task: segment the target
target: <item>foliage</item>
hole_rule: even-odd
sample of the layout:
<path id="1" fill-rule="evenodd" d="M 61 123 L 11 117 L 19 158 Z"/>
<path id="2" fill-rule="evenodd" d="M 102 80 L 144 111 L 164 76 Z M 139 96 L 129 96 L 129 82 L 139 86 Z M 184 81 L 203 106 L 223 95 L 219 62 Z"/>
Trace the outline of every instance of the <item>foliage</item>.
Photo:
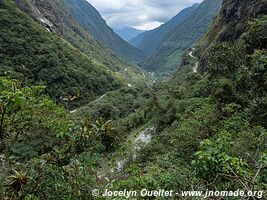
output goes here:
<path id="1" fill-rule="evenodd" d="M 120 139 L 116 131 L 113 129 L 111 121 L 97 120 L 94 124 L 85 118 L 80 125 L 75 123 L 63 108 L 59 106 L 42 94 L 45 87 L 38 86 L 30 87 L 22 87 L 17 81 L 1 77 L 0 80 L 1 123 L 0 154 L 3 154 L 1 161 L 0 171 L 1 171 L 0 198 L 25 199 L 30 198 L 44 199 L 57 198 L 86 198 L 90 193 L 90 188 L 100 180 L 94 169 L 98 165 L 99 153 L 107 152 L 113 150 Z"/>
<path id="2" fill-rule="evenodd" d="M 197 170 L 197 175 L 203 178 L 208 180 L 210 182 L 215 180 L 217 175 L 222 176 L 226 176 L 229 174 L 231 175 L 234 171 L 234 173 L 246 175 L 247 171 L 247 164 L 240 159 L 231 156 L 227 154 L 227 153 L 233 144 L 230 139 L 229 134 L 225 133 L 219 135 L 221 136 L 213 143 L 208 139 L 200 143 L 200 148 L 199 146 L 200 151 L 196 152 L 196 159 L 193 163 Z"/>
<path id="3" fill-rule="evenodd" d="M 52 134 L 59 134 L 67 131 L 70 125 L 63 109 L 55 105 L 52 101 L 41 95 L 44 88 L 39 86 L 33 87 L 26 87 L 22 88 L 15 80 L 9 80 L 4 77 L 0 77 L 1 97 L 1 102 L 0 106 L 1 112 L 1 151 L 5 152 L 7 160 L 12 152 L 24 159 L 27 159 L 40 153 L 46 151 L 58 142 L 53 136 Z M 34 142 L 28 142 L 32 140 Z"/>

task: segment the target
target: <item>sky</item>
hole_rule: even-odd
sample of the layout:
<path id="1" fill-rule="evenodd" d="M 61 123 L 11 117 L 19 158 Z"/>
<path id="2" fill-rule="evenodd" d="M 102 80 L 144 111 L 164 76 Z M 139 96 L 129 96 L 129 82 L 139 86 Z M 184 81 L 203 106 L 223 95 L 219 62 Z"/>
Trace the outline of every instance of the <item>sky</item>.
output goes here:
<path id="1" fill-rule="evenodd" d="M 150 30 L 155 28 L 168 21 L 180 11 L 185 8 L 190 6 L 196 3 L 202 2 L 204 0 L 86 0 L 90 3 L 99 11 L 102 16 L 107 22 L 107 24 L 113 28 L 120 29 L 126 27 L 131 27 L 143 30 Z"/>

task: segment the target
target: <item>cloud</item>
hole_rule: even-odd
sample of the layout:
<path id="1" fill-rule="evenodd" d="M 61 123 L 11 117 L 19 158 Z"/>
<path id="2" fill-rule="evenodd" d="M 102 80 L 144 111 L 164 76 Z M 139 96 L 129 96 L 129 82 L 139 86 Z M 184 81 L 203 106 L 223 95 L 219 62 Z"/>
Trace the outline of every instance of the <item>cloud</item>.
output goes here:
<path id="1" fill-rule="evenodd" d="M 103 17 L 111 27 L 115 28 L 132 27 L 138 28 L 144 30 L 148 30 L 153 29 L 164 23 L 170 19 L 183 9 L 190 6 L 194 3 L 198 3 L 204 0 L 86 0 L 90 3 L 100 12 Z"/>
<path id="2" fill-rule="evenodd" d="M 151 30 L 156 28 L 163 24 L 162 22 L 155 21 L 153 22 L 146 22 L 142 23 L 139 25 L 135 26 L 131 26 L 131 27 L 141 30 Z"/>

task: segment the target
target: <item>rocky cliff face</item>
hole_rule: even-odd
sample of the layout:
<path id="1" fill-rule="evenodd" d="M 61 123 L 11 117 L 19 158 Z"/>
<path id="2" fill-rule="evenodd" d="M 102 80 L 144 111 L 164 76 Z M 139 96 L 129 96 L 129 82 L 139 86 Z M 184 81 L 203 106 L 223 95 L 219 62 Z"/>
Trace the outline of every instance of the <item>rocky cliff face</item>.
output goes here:
<path id="1" fill-rule="evenodd" d="M 267 0 L 224 0 L 222 6 L 221 10 L 219 14 L 207 33 L 203 37 L 200 41 L 197 50 L 198 57 L 200 58 L 200 70 L 204 72 L 207 66 L 206 56 L 210 46 L 217 42 L 222 42 L 233 41 L 237 39 L 244 33 L 248 26 L 250 21 L 263 15 L 267 13 Z"/>
<path id="2" fill-rule="evenodd" d="M 55 32 L 68 41 L 68 38 L 70 38 L 70 35 L 74 35 L 76 34 L 81 38 L 85 39 L 87 43 L 93 45 L 98 48 L 101 48 L 97 42 L 93 38 L 90 34 L 81 28 L 78 23 L 74 20 L 69 11 L 61 0 L 45 0 L 47 1 L 39 0 L 33 0 L 29 1 L 23 0 L 15 0 L 15 1 L 19 8 L 29 15 L 37 21 L 42 23 L 45 27 L 51 31 Z M 74 46 L 78 46 L 77 44 L 73 44 Z M 96 47 L 94 50 L 96 51 Z"/>
<path id="3" fill-rule="evenodd" d="M 221 41 L 234 40 L 239 38 L 240 36 L 245 30 L 247 26 L 249 21 L 262 15 L 267 12 L 267 1 L 265 0 L 241 0 L 233 1 L 225 0 L 223 4 L 222 10 L 221 10 L 219 19 L 218 23 L 225 29 L 220 34 L 219 32 L 218 39 Z"/>

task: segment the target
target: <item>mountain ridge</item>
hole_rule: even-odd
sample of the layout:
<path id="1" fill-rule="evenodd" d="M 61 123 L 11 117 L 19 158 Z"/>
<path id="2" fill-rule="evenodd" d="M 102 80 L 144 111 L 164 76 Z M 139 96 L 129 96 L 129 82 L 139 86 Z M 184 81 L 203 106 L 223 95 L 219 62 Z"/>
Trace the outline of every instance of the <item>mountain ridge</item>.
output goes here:
<path id="1" fill-rule="evenodd" d="M 94 38 L 121 57 L 129 61 L 129 62 L 133 62 L 138 63 L 144 61 L 145 57 L 142 51 L 132 46 L 125 41 L 108 26 L 105 21 L 100 14 L 88 1 L 84 0 L 64 0 L 65 5 L 69 8 L 70 12 L 72 15 L 80 25 L 82 27 L 90 33 Z"/>
<path id="2" fill-rule="evenodd" d="M 132 39 L 136 37 L 138 35 L 144 32 L 145 31 L 137 29 L 130 27 L 126 27 L 122 28 L 114 28 L 113 30 L 123 39 L 128 42 Z"/>
<path id="3" fill-rule="evenodd" d="M 136 37 L 129 41 L 129 43 L 138 48 L 142 50 L 148 57 L 153 55 L 153 54 L 160 46 L 162 42 L 168 34 L 187 18 L 199 5 L 200 4 L 195 4 L 192 6 L 184 9 L 171 19 L 170 20 L 159 27 L 153 30 L 142 33 Z"/>

